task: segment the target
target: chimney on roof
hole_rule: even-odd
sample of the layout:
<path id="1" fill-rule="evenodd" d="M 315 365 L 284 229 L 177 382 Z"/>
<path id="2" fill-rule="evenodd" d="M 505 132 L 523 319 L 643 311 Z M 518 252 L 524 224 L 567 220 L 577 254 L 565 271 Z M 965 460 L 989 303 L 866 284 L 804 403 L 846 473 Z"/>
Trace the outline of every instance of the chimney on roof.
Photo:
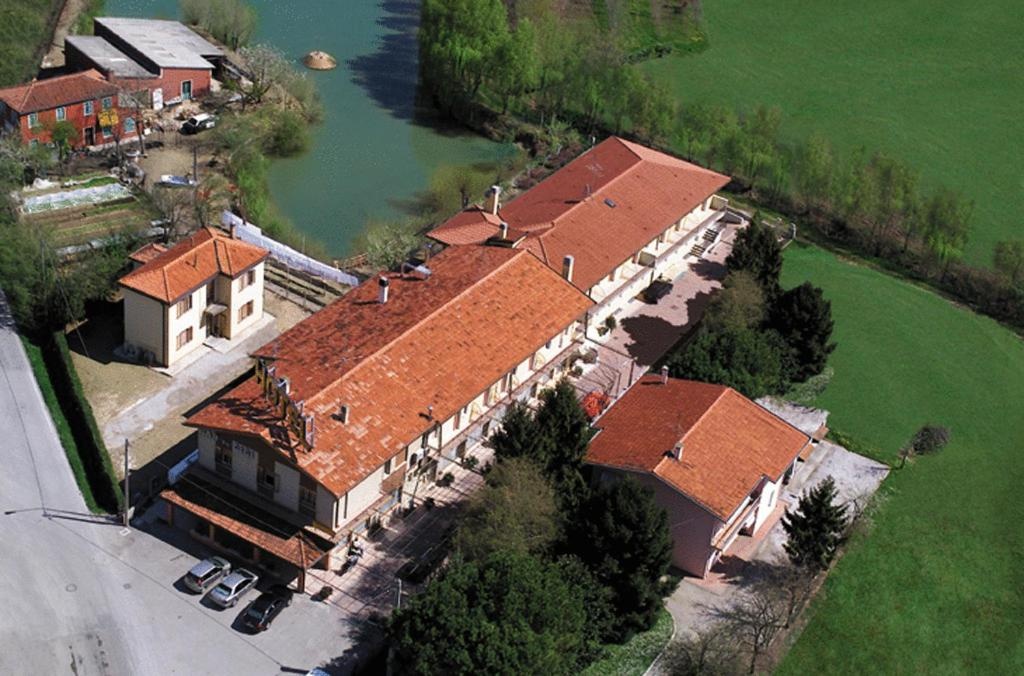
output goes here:
<path id="1" fill-rule="evenodd" d="M 574 269 L 574 257 L 571 255 L 565 255 L 563 259 L 562 276 L 571 283 L 573 279 Z"/>
<path id="2" fill-rule="evenodd" d="M 434 410 L 434 406 L 432 405 L 428 405 L 427 409 L 428 419 L 433 420 L 434 416 L 433 412 Z"/>
<path id="3" fill-rule="evenodd" d="M 492 185 L 486 194 L 485 209 L 493 215 L 497 215 L 500 208 L 500 201 L 501 187 L 497 185 Z"/>
<path id="4" fill-rule="evenodd" d="M 344 404 L 340 406 L 337 418 L 342 424 L 347 424 L 349 421 L 350 410 L 348 406 Z"/>
<path id="5" fill-rule="evenodd" d="M 671 453 L 673 458 L 677 460 L 677 461 L 681 460 L 682 452 L 683 454 L 684 445 L 682 440 L 679 440 L 674 446 Z"/>
<path id="6" fill-rule="evenodd" d="M 500 235 L 500 239 L 504 241 L 508 239 L 508 234 L 509 226 L 507 222 L 503 221 L 499 224 Z"/>
<path id="7" fill-rule="evenodd" d="M 386 276 L 382 275 L 378 279 L 379 288 L 378 299 L 380 304 L 384 304 L 388 302 L 389 294 L 389 286 L 390 282 Z"/>
<path id="8" fill-rule="evenodd" d="M 668 381 L 669 369 L 667 365 L 663 365 L 660 370 L 660 376 L 661 384 L 665 385 Z"/>

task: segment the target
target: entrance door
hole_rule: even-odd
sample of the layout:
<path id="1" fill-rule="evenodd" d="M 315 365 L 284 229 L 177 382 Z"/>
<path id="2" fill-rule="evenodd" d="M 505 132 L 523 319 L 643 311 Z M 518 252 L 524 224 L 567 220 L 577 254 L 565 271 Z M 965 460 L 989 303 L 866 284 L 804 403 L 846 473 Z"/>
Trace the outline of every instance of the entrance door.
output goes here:
<path id="1" fill-rule="evenodd" d="M 95 145 L 95 129 L 92 127 L 88 127 L 84 129 L 85 135 L 85 146 L 91 146 Z"/>
<path id="2" fill-rule="evenodd" d="M 152 95 L 152 102 L 153 110 L 157 111 L 162 110 L 163 106 L 163 96 L 161 87 L 153 90 Z"/>
<path id="3" fill-rule="evenodd" d="M 186 80 L 181 83 L 181 95 L 182 101 L 188 101 L 192 99 L 192 84 L 191 80 Z"/>

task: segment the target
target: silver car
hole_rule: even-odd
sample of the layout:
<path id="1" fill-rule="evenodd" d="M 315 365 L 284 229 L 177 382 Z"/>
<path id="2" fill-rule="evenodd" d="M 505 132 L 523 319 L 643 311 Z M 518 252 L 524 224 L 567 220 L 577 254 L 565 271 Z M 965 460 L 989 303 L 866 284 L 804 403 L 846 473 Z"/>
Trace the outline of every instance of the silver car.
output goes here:
<path id="1" fill-rule="evenodd" d="M 201 561 L 194 565 L 184 578 L 184 584 L 194 592 L 203 593 L 231 571 L 231 564 L 223 558 L 215 556 Z"/>
<path id="2" fill-rule="evenodd" d="M 210 592 L 209 599 L 214 603 L 224 608 L 234 607 L 243 596 L 255 586 L 258 580 L 257 575 L 245 569 L 238 569 L 227 576 Z"/>

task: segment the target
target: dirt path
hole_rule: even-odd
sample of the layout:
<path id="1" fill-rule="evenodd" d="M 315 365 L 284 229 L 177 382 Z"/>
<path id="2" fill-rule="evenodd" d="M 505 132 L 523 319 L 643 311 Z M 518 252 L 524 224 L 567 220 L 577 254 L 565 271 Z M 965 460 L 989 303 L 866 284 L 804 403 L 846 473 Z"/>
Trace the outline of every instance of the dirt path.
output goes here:
<path id="1" fill-rule="evenodd" d="M 49 50 L 44 57 L 41 65 L 43 69 L 63 66 L 65 64 L 64 41 L 80 15 L 86 8 L 88 0 L 65 0 L 63 8 L 58 18 L 50 44 Z"/>

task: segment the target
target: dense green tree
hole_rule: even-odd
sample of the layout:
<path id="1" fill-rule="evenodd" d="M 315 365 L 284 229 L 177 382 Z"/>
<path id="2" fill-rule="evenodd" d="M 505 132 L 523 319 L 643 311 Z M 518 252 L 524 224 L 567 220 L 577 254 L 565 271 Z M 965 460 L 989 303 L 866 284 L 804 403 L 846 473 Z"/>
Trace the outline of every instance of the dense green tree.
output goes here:
<path id="1" fill-rule="evenodd" d="M 918 429 L 911 440 L 911 444 L 916 454 L 921 455 L 928 455 L 938 452 L 948 444 L 950 437 L 950 433 L 949 429 L 943 426 L 935 425 L 925 425 Z"/>
<path id="2" fill-rule="evenodd" d="M 755 215 L 750 225 L 739 232 L 734 243 L 733 248 L 726 260 L 726 264 L 730 272 L 742 270 L 748 271 L 761 286 L 768 300 L 773 299 L 779 292 L 779 279 L 782 267 L 782 251 L 774 230 L 763 224 L 758 214 Z"/>
<path id="3" fill-rule="evenodd" d="M 695 338 L 681 351 L 670 357 L 667 364 L 673 376 L 727 385 L 752 398 L 780 392 L 786 389 L 786 374 L 790 372 L 790 351 L 784 340 L 776 332 L 745 329 L 711 330 L 702 327 Z"/>
<path id="4" fill-rule="evenodd" d="M 531 409 L 522 402 L 513 401 L 505 411 L 499 428 L 492 434 L 487 443 L 494 450 L 498 460 L 507 460 L 517 458 L 528 458 L 546 467 L 544 441 L 544 435 L 539 426 Z"/>
<path id="5" fill-rule="evenodd" d="M 871 237 L 874 254 L 879 255 L 889 234 L 894 227 L 916 216 L 918 200 L 917 174 L 904 163 L 881 153 L 875 153 L 869 166 L 872 178 L 876 185 L 874 189 L 877 199 L 873 204 L 874 212 L 869 216 L 872 223 Z"/>
<path id="6" fill-rule="evenodd" d="M 73 145 L 79 138 L 79 133 L 74 124 L 67 120 L 63 120 L 52 123 L 49 127 L 51 139 L 58 151 L 58 158 L 61 163 L 67 158 L 69 151 Z"/>
<path id="7" fill-rule="evenodd" d="M 1024 240 L 1006 240 L 998 242 L 995 246 L 993 254 L 993 263 L 995 268 L 1006 277 L 1013 285 L 1017 285 L 1021 278 L 1021 274 L 1024 270 Z"/>
<path id="8" fill-rule="evenodd" d="M 668 530 L 668 520 L 665 511 L 654 502 L 652 491 L 631 479 L 596 488 L 579 507 L 568 533 L 568 547 L 590 569 L 597 580 L 611 591 L 614 613 L 610 630 L 611 638 L 621 641 L 635 633 L 651 627 L 661 606 L 663 587 L 661 579 L 669 570 L 672 545 Z"/>
<path id="9" fill-rule="evenodd" d="M 795 511 L 786 510 L 782 520 L 787 539 L 784 548 L 793 564 L 813 572 L 827 569 L 833 558 L 842 539 L 846 523 L 846 506 L 836 504 L 837 492 L 834 480 L 830 475 L 801 497 Z"/>
<path id="10" fill-rule="evenodd" d="M 473 101 L 495 63 L 498 52 L 508 39 L 509 30 L 506 9 L 501 0 L 425 0 L 422 4 L 419 35 L 421 75 L 424 81 L 437 98 L 437 103 L 452 113 L 456 106 Z"/>
<path id="11" fill-rule="evenodd" d="M 500 98 L 503 113 L 508 111 L 510 102 L 535 88 L 538 84 L 540 75 L 540 62 L 537 44 L 537 33 L 529 19 L 523 19 L 517 26 L 497 48 L 489 75 Z"/>
<path id="12" fill-rule="evenodd" d="M 817 132 L 811 134 L 805 144 L 800 148 L 794 168 L 797 192 L 805 205 L 825 210 L 830 206 L 835 166 L 835 159 L 831 145 L 825 136 Z"/>
<path id="13" fill-rule="evenodd" d="M 745 329 L 758 327 L 765 318 L 765 302 L 763 289 L 748 270 L 739 270 L 729 274 L 725 280 L 722 289 L 713 298 L 701 323 L 710 330 L 722 330 Z"/>
<path id="14" fill-rule="evenodd" d="M 512 458 L 499 463 L 487 476 L 487 485 L 472 497 L 465 514 L 459 523 L 455 538 L 455 546 L 467 560 L 481 560 L 498 551 L 540 555 L 548 553 L 560 534 L 560 514 L 554 490 L 533 461 L 526 458 Z"/>
<path id="15" fill-rule="evenodd" d="M 834 326 L 830 302 L 825 299 L 821 289 L 806 282 L 781 294 L 770 309 L 769 326 L 778 332 L 793 352 L 792 371 L 789 375 L 791 381 L 802 382 L 824 370 L 829 356 L 836 346 L 830 342 Z"/>
<path id="16" fill-rule="evenodd" d="M 965 202 L 953 191 L 947 188 L 942 188 L 932 195 L 924 207 L 923 233 L 929 249 L 942 266 L 942 275 L 944 279 L 951 263 L 961 257 L 968 240 L 970 213 L 973 207 L 970 203 Z"/>
<path id="17" fill-rule="evenodd" d="M 545 442 L 540 446 L 545 455 L 539 459 L 546 469 L 546 474 L 558 490 L 560 498 L 571 503 L 579 498 L 584 488 L 584 482 L 581 475 L 582 461 L 593 433 L 589 419 L 581 406 L 575 389 L 568 380 L 562 379 L 553 387 L 545 390 L 540 394 L 541 403 L 536 415 L 536 422 Z"/>
<path id="18" fill-rule="evenodd" d="M 393 613 L 389 628 L 395 670 L 402 674 L 568 674 L 578 673 L 581 659 L 587 652 L 587 614 L 575 585 L 566 580 L 559 566 L 525 555 L 501 552 L 481 562 L 455 562 L 407 605 Z"/>

